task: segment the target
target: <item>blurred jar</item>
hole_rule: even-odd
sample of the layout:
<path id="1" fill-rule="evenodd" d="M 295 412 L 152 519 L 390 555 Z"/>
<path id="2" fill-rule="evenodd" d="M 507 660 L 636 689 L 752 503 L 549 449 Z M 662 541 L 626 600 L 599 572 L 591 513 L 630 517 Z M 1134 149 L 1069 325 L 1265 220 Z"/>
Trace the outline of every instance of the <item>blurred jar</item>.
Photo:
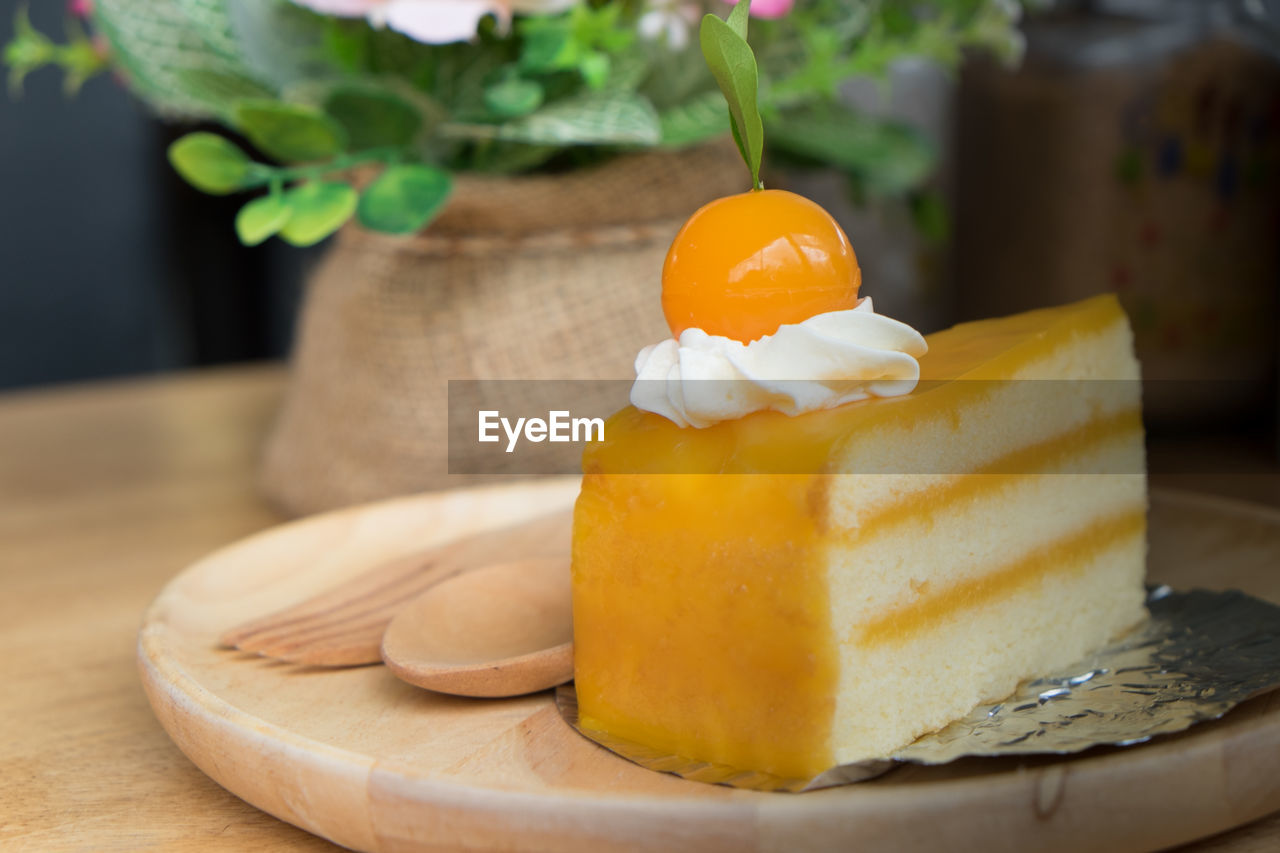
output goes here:
<path id="1" fill-rule="evenodd" d="M 1280 66 L 1259 46 L 1258 33 L 1240 31 L 1241 5 L 1200 1 L 1114 2 L 1066 3 L 1026 21 L 1027 55 L 1017 73 L 985 64 L 967 69 L 960 90 L 957 141 L 956 285 L 961 319 L 999 315 L 1115 291 L 1130 314 L 1147 385 L 1148 414 L 1155 424 L 1185 423 L 1258 412 L 1267 404 L 1275 369 L 1280 253 Z"/>

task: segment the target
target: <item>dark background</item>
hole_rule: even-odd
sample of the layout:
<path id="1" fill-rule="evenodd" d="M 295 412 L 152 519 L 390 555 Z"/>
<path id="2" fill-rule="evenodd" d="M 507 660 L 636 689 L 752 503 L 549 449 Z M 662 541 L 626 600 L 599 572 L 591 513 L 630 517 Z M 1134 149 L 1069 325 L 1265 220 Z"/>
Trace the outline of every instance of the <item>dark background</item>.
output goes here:
<path id="1" fill-rule="evenodd" d="M 184 185 L 167 166 L 164 153 L 169 141 L 192 128 L 160 122 L 108 74 L 93 79 L 73 98 L 64 94 L 62 72 L 46 68 L 27 77 L 22 96 L 0 95 L 0 389 L 280 356 L 287 350 L 302 273 L 317 253 L 270 244 L 248 250 L 238 245 L 232 230 L 234 212 L 243 200 L 209 198 Z M 67 13 L 64 2 L 31 3 L 30 15 L 36 28 L 58 38 Z M 9 41 L 18 0 L 0 0 L 0 45 Z"/>

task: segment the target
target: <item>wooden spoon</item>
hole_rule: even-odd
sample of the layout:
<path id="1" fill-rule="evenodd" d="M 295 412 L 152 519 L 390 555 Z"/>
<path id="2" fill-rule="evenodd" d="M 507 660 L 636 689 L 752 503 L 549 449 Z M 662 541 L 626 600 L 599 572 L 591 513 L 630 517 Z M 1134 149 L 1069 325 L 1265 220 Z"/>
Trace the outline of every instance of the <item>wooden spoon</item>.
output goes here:
<path id="1" fill-rule="evenodd" d="M 547 689 L 571 680 L 573 673 L 573 656 L 569 561 L 565 558 L 525 559 L 476 569 L 436 584 L 398 612 L 389 624 L 382 642 L 382 658 L 394 674 L 406 682 L 434 691 L 474 697 L 514 696 Z"/>
<path id="2" fill-rule="evenodd" d="M 344 583 L 287 608 L 240 625 L 226 632 L 220 639 L 221 645 L 291 662 L 319 666 L 349 666 L 379 663 L 381 638 L 394 614 L 429 587 L 461 572 L 518 558 L 569 558 L 572 513 L 567 508 L 511 526 L 485 530 L 376 566 Z"/>

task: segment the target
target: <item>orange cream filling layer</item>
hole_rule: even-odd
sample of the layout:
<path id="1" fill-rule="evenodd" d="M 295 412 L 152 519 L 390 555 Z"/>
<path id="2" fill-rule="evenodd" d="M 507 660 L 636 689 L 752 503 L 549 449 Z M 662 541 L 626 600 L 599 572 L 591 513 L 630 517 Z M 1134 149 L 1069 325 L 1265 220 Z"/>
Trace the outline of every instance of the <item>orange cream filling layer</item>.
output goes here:
<path id="1" fill-rule="evenodd" d="M 1130 438 L 1142 439 L 1141 413 L 1135 410 L 1124 410 L 1086 423 L 1074 430 L 1006 455 L 971 474 L 955 475 L 930 488 L 911 493 L 893 502 L 881 505 L 863 517 L 857 529 L 841 529 L 844 538 L 852 543 L 865 528 L 874 527 L 882 531 L 927 511 L 930 507 L 941 506 L 999 491 L 1033 472 L 1060 470 L 1074 457 L 1079 457 L 1107 443 Z"/>
<path id="2" fill-rule="evenodd" d="M 999 600 L 1047 573 L 1080 570 L 1115 542 L 1142 534 L 1142 508 L 1091 524 L 954 585 L 915 590 L 914 600 L 858 625 L 833 626 L 829 551 L 857 549 L 859 541 L 917 517 L 1052 469 L 1107 441 L 1140 440 L 1140 422 L 1134 406 L 1104 412 L 987 459 L 977 455 L 969 473 L 941 477 L 873 502 L 852 521 L 834 503 L 845 460 L 914 451 L 910 441 L 894 441 L 924 422 L 994 405 L 1001 381 L 1031 377 L 1062 354 L 1125 321 L 1114 299 L 1102 297 L 1074 305 L 963 326 L 931 336 L 921 367 L 925 381 L 907 397 L 871 400 L 793 418 L 766 411 L 701 430 L 681 429 L 655 415 L 626 408 L 606 424 L 606 443 L 592 446 L 584 458 L 584 483 L 575 511 L 573 555 L 576 683 L 583 724 L 672 754 L 794 777 L 810 777 L 833 764 L 833 732 L 842 640 L 880 647 L 975 605 Z M 648 473 L 676 470 L 708 473 Z"/>
<path id="3" fill-rule="evenodd" d="M 922 596 L 909 607 L 889 612 L 882 617 L 854 628 L 854 641 L 863 646 L 871 646 L 904 640 L 925 630 L 962 610 L 973 609 L 1008 596 L 1016 589 L 1052 573 L 1066 573 L 1080 570 L 1101 554 L 1121 543 L 1145 535 L 1146 523 L 1145 507 L 1137 507 L 1117 517 L 1104 519 L 1022 556 L 982 576 L 969 579 L 946 589 Z"/>

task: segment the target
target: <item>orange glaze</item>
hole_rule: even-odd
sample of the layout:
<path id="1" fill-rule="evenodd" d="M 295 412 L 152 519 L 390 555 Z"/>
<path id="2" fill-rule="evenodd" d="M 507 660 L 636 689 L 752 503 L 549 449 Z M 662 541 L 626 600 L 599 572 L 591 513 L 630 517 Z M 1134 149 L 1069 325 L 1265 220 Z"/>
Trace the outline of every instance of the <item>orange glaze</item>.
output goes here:
<path id="1" fill-rule="evenodd" d="M 702 429 L 683 429 L 659 415 L 627 407 L 614 414 L 605 425 L 605 441 L 589 445 L 583 459 L 584 472 L 668 473 L 672 471 L 710 473 L 818 473 L 840 443 L 854 441 L 876 430 L 909 430 L 926 414 L 956 412 L 966 405 L 979 404 L 997 385 L 1013 377 L 1024 365 L 1046 357 L 1059 345 L 1074 336 L 1098 333 L 1125 317 L 1115 297 L 1107 294 L 1062 307 L 1029 312 L 1006 318 L 963 324 L 926 337 L 930 350 L 920 359 L 921 381 L 914 392 L 902 397 L 873 399 L 794 417 L 764 410 Z"/>
<path id="2" fill-rule="evenodd" d="M 759 190 L 718 199 L 701 208 L 688 220 L 674 240 L 664 264 L 662 305 L 667 322 L 676 338 L 689 326 L 746 343 L 775 332 L 780 325 L 798 323 L 818 314 L 853 308 L 857 304 L 861 275 L 853 249 L 841 228 L 821 206 L 797 194 L 779 190 Z"/>
<path id="3" fill-rule="evenodd" d="M 685 757 L 804 778 L 831 766 L 830 740 L 838 666 L 837 640 L 830 619 L 824 551 L 842 532 L 826 530 L 824 462 L 840 443 L 875 427 L 908 429 L 916 419 L 981 400 L 991 383 L 946 381 L 961 378 L 1000 380 L 1080 335 L 1099 332 L 1124 318 L 1114 297 L 1100 297 L 1070 306 L 957 327 L 930 337 L 921 372 L 931 380 L 906 397 L 866 401 L 793 418 L 766 411 L 704 429 L 681 429 L 657 415 L 626 408 L 607 422 L 604 442 L 590 445 L 583 459 L 585 478 L 575 511 L 573 557 L 576 686 L 585 725 Z M 1076 447 L 1068 439 L 1033 450 L 1019 464 L 1050 463 Z M 1096 427 L 1098 440 L 1134 425 L 1119 415 L 1115 424 Z"/>
<path id="4" fill-rule="evenodd" d="M 573 591 L 576 684 L 582 724 L 674 754 L 797 778 L 815 774 L 829 763 L 837 661 L 817 528 L 804 500 L 810 478 L 797 476 L 637 475 L 587 475 L 574 512 Z"/>

